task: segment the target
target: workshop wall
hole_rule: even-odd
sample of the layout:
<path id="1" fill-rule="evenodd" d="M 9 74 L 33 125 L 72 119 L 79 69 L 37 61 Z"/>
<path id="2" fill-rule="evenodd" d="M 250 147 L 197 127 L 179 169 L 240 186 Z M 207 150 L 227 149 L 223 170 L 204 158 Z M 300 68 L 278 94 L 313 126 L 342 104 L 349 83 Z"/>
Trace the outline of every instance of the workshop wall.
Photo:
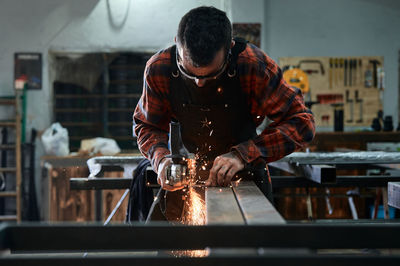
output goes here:
<path id="1" fill-rule="evenodd" d="M 265 10 L 264 33 L 266 42 L 264 47 L 269 55 L 276 60 L 281 57 L 304 56 L 354 57 L 361 56 L 384 56 L 385 80 L 386 85 L 383 95 L 384 115 L 392 115 L 395 128 L 398 122 L 398 77 L 398 53 L 400 49 L 400 2 L 395 0 L 383 0 L 379 1 L 371 0 L 337 0 L 333 1 L 323 0 L 282 0 L 278 1 L 268 0 L 265 4 Z"/>
<path id="2" fill-rule="evenodd" d="M 35 128 L 41 132 L 51 125 L 52 109 L 52 91 L 49 74 L 49 51 L 66 52 L 110 52 L 123 50 L 136 51 L 155 51 L 172 44 L 180 19 L 188 10 L 201 5 L 211 5 L 226 11 L 229 17 L 235 22 L 249 22 L 262 23 L 264 16 L 264 7 L 263 0 L 253 0 L 251 6 L 244 1 L 236 0 L 176 0 L 172 1 L 158 0 L 52 0 L 37 0 L 33 1 L 15 0 L 0 0 L 0 95 L 13 95 L 13 58 L 15 52 L 41 52 L 43 57 L 43 81 L 41 90 L 27 92 L 27 139 L 30 139 L 30 129 Z M 40 172 L 39 159 L 44 154 L 42 144 L 38 141 L 36 156 L 36 178 L 38 183 L 37 187 L 40 188 Z"/>

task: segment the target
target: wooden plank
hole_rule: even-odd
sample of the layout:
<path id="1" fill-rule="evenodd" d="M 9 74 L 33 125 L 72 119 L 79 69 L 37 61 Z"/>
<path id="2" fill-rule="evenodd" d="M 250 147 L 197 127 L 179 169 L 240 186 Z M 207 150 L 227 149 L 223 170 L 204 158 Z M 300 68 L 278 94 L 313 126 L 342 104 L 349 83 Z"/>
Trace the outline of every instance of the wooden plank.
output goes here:
<path id="1" fill-rule="evenodd" d="M 0 193 L 0 197 L 16 197 L 17 195 L 16 191 L 1 191 Z"/>
<path id="2" fill-rule="evenodd" d="M 221 188 L 217 187 L 208 187 L 205 192 L 206 208 L 206 224 L 245 224 L 243 217 L 232 190 L 230 187 L 225 187 Z"/>
<path id="3" fill-rule="evenodd" d="M 283 224 L 286 222 L 279 213 L 270 202 L 258 188 L 253 181 L 241 181 L 237 186 L 233 186 L 234 191 L 239 205 L 244 216 L 246 224 L 250 225 L 265 224 Z"/>

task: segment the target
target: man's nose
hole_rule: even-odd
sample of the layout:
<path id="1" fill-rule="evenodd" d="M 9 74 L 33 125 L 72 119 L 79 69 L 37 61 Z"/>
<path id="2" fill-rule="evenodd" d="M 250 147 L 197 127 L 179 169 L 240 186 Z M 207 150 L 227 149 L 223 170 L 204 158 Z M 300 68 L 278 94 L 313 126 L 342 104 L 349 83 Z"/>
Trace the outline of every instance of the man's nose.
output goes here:
<path id="1" fill-rule="evenodd" d="M 205 85 L 206 81 L 205 79 L 195 79 L 195 82 L 198 87 L 203 87 Z"/>

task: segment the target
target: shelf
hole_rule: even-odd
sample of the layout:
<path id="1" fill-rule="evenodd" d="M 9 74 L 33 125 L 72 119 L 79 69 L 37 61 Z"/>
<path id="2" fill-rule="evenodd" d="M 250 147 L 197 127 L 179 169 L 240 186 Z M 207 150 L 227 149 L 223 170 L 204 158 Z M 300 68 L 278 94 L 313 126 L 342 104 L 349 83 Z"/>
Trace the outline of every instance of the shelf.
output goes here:
<path id="1" fill-rule="evenodd" d="M 75 140 L 90 139 L 95 138 L 97 137 L 89 136 L 69 136 L 69 139 L 71 140 Z"/>
<path id="2" fill-rule="evenodd" d="M 136 137 L 128 136 L 110 136 L 107 138 L 111 138 L 115 140 L 130 140 L 135 141 L 136 139 Z"/>
<path id="3" fill-rule="evenodd" d="M 132 108 L 109 108 L 108 111 L 111 112 L 131 112 L 133 113 L 135 108 L 134 107 Z"/>
<path id="4" fill-rule="evenodd" d="M 145 66 L 143 65 L 134 65 L 124 64 L 126 65 L 120 64 L 122 65 L 110 65 L 109 64 L 108 69 L 119 70 L 124 70 L 128 69 L 135 70 L 141 70 L 143 72 L 145 68 Z"/>
<path id="5" fill-rule="evenodd" d="M 10 167 L 6 168 L 0 168 L 0 172 L 16 172 L 16 168 L 14 167 Z"/>
<path id="6" fill-rule="evenodd" d="M 100 98 L 104 96 L 101 94 L 59 94 L 54 97 L 58 99 L 69 98 Z"/>
<path id="7" fill-rule="evenodd" d="M 61 125 L 66 126 L 101 126 L 101 123 L 97 122 L 99 123 L 87 122 L 61 122 L 60 121 Z"/>
<path id="8" fill-rule="evenodd" d="M 14 191 L 1 191 L 0 193 L 0 197 L 16 197 L 17 195 L 18 194 Z"/>
<path id="9" fill-rule="evenodd" d="M 0 221 L 12 221 L 17 220 L 17 216 L 15 215 L 0 215 Z"/>
<path id="10" fill-rule="evenodd" d="M 14 127 L 16 126 L 16 122 L 14 121 L 0 121 L 0 127 Z"/>
<path id="11" fill-rule="evenodd" d="M 0 105 L 16 105 L 16 101 L 15 97 L 11 96 L 13 97 L 9 96 L 11 97 L 0 97 Z"/>
<path id="12" fill-rule="evenodd" d="M 132 122 L 110 122 L 109 121 L 108 126 L 132 126 Z"/>
<path id="13" fill-rule="evenodd" d="M 137 93 L 133 94 L 109 94 L 108 93 L 107 98 L 140 98 L 141 96 L 141 94 Z"/>
<path id="14" fill-rule="evenodd" d="M 109 81 L 110 86 L 111 85 L 114 85 L 119 84 L 117 85 L 132 84 L 143 83 L 143 80 L 141 79 L 139 80 L 113 80 Z"/>
<path id="15" fill-rule="evenodd" d="M 0 150 L 11 150 L 15 149 L 16 146 L 14 145 L 9 144 L 5 144 L 1 145 L 0 143 Z"/>
<path id="16" fill-rule="evenodd" d="M 76 113 L 83 112 L 98 112 L 102 111 L 99 109 L 95 109 L 87 108 L 89 109 L 77 108 L 58 108 L 53 110 L 56 112 L 67 112 L 71 113 L 72 112 Z"/>

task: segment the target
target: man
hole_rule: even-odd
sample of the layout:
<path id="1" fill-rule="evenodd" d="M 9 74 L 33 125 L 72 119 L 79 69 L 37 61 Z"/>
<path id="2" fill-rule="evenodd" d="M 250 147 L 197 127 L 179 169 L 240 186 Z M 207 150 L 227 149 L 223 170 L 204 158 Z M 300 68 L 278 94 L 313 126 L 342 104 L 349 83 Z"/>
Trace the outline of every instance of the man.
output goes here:
<path id="1" fill-rule="evenodd" d="M 166 156 L 170 153 L 167 146 L 168 140 L 169 123 L 173 120 L 180 121 L 183 143 L 189 151 L 197 155 L 198 177 L 205 181 L 205 186 L 227 186 L 236 175 L 245 172 L 247 176 L 253 176 L 256 183 L 267 197 L 271 197 L 271 185 L 266 163 L 277 160 L 303 147 L 314 138 L 314 122 L 312 114 L 305 106 L 300 90 L 289 86 L 282 78 L 282 72 L 274 61 L 258 48 L 240 39 L 232 39 L 231 24 L 225 13 L 213 7 L 200 7 L 191 10 L 181 19 L 175 41 L 177 45 L 158 52 L 147 62 L 144 75 L 144 87 L 142 96 L 135 110 L 134 119 L 138 145 L 142 154 L 150 160 L 154 171 L 158 174 L 158 182 L 165 191 L 180 191 L 182 187 L 170 186 L 166 181 L 165 170 L 173 161 Z M 266 117 L 273 121 L 258 136 L 255 129 Z"/>

